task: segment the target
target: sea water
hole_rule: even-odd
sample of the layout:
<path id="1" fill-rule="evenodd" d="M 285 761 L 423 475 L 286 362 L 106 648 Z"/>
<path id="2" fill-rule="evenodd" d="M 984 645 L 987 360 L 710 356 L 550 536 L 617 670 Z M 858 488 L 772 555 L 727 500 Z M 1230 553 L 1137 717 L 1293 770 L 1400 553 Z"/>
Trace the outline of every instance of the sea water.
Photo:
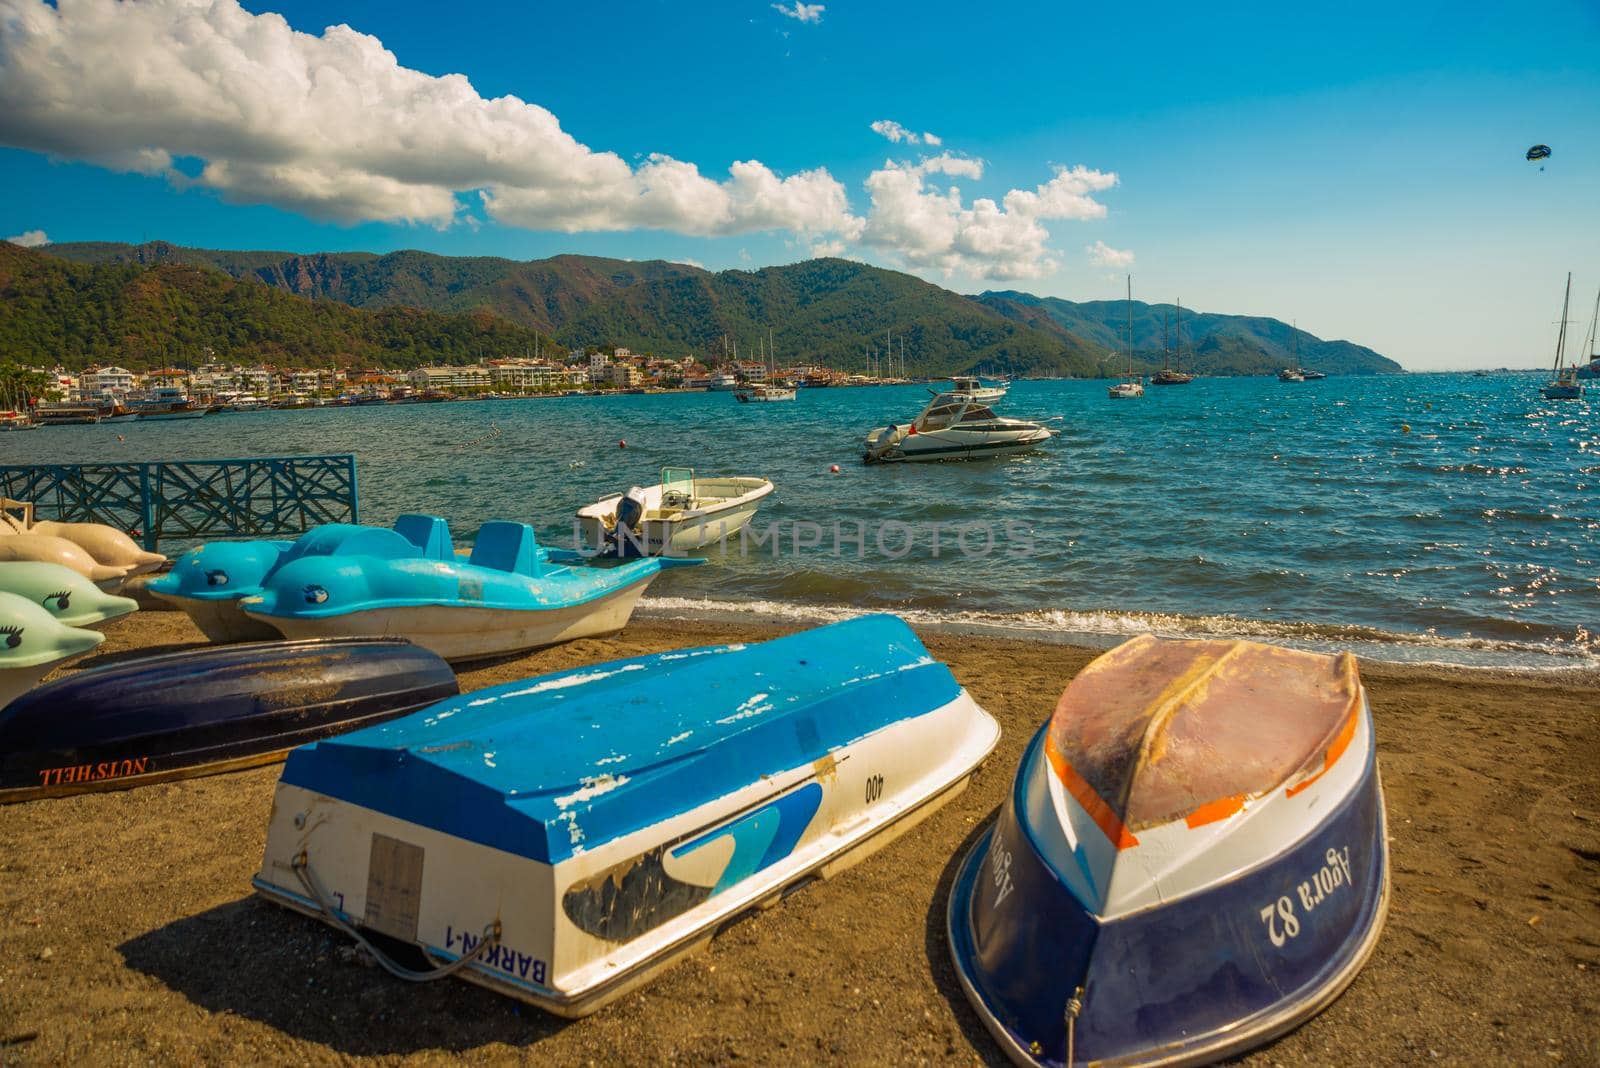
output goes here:
<path id="1" fill-rule="evenodd" d="M 925 386 L 801 390 L 793 403 L 741 404 L 728 392 L 552 398 L 209 415 L 206 419 L 56 428 L 0 437 L 0 463 L 194 459 L 355 452 L 363 522 L 386 523 L 407 510 L 446 515 L 460 545 L 488 518 L 530 521 L 549 545 L 573 545 L 572 512 L 602 495 L 658 481 L 663 467 L 693 467 L 699 475 L 764 475 L 776 484 L 745 538 L 708 551 L 708 566 L 672 571 L 652 586 L 646 611 L 699 616 L 769 614 L 824 619 L 866 609 L 898 611 L 916 623 L 1104 645 L 1132 633 L 1245 635 L 1390 659 L 1522 667 L 1592 667 L 1600 662 L 1600 400 L 1545 402 L 1536 375 L 1355 376 L 1289 385 L 1269 378 L 1199 379 L 1189 386 L 1150 387 L 1142 400 L 1110 401 L 1104 382 L 1018 382 L 996 407 L 1000 414 L 1051 421 L 1061 434 L 1036 454 L 968 463 L 862 466 L 863 435 L 888 421 L 908 422 L 929 398 Z"/>

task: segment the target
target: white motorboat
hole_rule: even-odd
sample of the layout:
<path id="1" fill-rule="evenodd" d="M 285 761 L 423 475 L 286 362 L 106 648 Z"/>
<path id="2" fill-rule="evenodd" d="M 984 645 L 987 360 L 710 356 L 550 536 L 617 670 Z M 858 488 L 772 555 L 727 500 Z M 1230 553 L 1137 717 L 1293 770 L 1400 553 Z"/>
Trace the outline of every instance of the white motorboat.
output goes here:
<path id="1" fill-rule="evenodd" d="M 1012 454 L 1031 450 L 1048 441 L 1056 432 L 1039 423 L 996 415 L 985 400 L 966 392 L 953 391 L 936 395 L 912 423 L 875 428 L 867 437 L 863 463 L 913 462 L 975 459 Z"/>
<path id="2" fill-rule="evenodd" d="M 1009 387 L 1007 383 L 991 386 L 984 385 L 978 377 L 958 376 L 950 380 L 952 384 L 951 391 L 965 393 L 984 403 L 996 401 L 1004 397 Z"/>
<path id="3" fill-rule="evenodd" d="M 735 395 L 739 403 L 792 401 L 796 399 L 796 390 L 793 386 L 771 385 L 760 385 L 738 391 Z"/>
<path id="4" fill-rule="evenodd" d="M 624 555 L 676 554 L 696 550 L 737 534 L 753 518 L 761 500 L 773 491 L 773 484 L 765 478 L 729 476 L 699 479 L 692 468 L 664 468 L 660 485 L 609 495 L 579 510 L 576 514 L 584 544 Z"/>

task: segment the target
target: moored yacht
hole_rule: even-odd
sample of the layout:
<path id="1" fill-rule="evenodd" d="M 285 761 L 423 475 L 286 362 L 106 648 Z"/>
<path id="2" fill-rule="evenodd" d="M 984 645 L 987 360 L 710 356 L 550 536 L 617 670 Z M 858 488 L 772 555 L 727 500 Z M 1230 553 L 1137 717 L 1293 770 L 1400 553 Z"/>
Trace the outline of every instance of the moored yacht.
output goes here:
<path id="1" fill-rule="evenodd" d="M 207 413 L 207 408 L 193 403 L 180 387 L 162 386 L 150 389 L 142 397 L 131 400 L 130 409 L 141 420 L 161 420 L 195 418 L 203 416 Z"/>
<path id="2" fill-rule="evenodd" d="M 1133 360 L 1133 313 L 1131 295 L 1131 274 L 1128 278 L 1128 332 L 1127 373 L 1124 380 L 1109 387 L 1108 394 L 1111 399 L 1130 399 L 1143 397 L 1145 392 L 1142 377 L 1135 372 Z"/>
<path id="3" fill-rule="evenodd" d="M 875 428 L 867 437 L 863 460 L 866 464 L 977 459 L 1029 451 L 1047 442 L 1056 432 L 1036 422 L 997 416 L 985 400 L 966 392 L 954 391 L 936 395 L 911 424 Z"/>

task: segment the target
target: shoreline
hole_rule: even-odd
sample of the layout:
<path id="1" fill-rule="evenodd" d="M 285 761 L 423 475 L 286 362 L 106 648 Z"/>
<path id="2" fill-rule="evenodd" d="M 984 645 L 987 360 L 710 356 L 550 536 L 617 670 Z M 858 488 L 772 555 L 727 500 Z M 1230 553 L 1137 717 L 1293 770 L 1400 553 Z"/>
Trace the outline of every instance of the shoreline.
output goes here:
<path id="1" fill-rule="evenodd" d="M 1441 637 L 1409 632 L 1387 632 L 1367 627 L 1271 622 L 1234 616 L 1194 617 L 1174 613 L 1048 610 L 1012 613 L 903 607 L 871 609 L 901 615 L 921 634 L 947 634 L 1103 652 L 1141 633 L 1173 638 L 1251 639 L 1316 652 L 1353 651 L 1365 666 L 1461 674 L 1471 677 L 1551 678 L 1566 684 L 1600 686 L 1600 654 L 1580 647 L 1557 650 L 1526 643 L 1464 637 Z M 754 615 L 767 626 L 792 628 L 834 622 L 866 611 L 850 605 L 755 598 L 747 601 L 645 593 L 635 612 L 640 620 L 708 621 L 740 627 Z"/>
<path id="2" fill-rule="evenodd" d="M 0 807 L 0 840 L 8 842 L 0 898 L 0 1065 L 78 1060 L 342 1062 L 538 1058 L 554 1063 L 787 1062 L 1003 1063 L 1000 1054 L 960 993 L 943 939 L 944 906 L 958 856 L 993 817 L 1028 740 L 1095 649 L 920 630 L 929 649 L 1003 726 L 1002 741 L 966 791 L 871 859 L 726 928 L 704 949 L 594 1017 L 568 1023 L 458 979 L 414 986 L 387 978 L 325 926 L 255 899 L 248 883 L 259 862 L 278 766 L 154 786 Z M 1362 662 L 1374 712 L 1389 812 L 1394 885 L 1390 919 L 1375 954 L 1349 990 L 1319 1016 L 1243 1060 L 1257 1065 L 1400 1064 L 1430 1059 L 1512 1064 L 1596 1062 L 1600 989 L 1600 788 L 1592 758 L 1600 749 L 1600 701 L 1594 689 L 1543 676 L 1500 677 Z M 584 640 L 459 673 L 463 691 L 580 665 L 687 646 L 761 640 L 800 626 L 749 612 L 742 623 L 640 618 L 615 637 Z M 107 642 L 74 668 L 137 651 L 197 644 L 202 639 L 182 613 L 142 612 L 106 626 Z"/>

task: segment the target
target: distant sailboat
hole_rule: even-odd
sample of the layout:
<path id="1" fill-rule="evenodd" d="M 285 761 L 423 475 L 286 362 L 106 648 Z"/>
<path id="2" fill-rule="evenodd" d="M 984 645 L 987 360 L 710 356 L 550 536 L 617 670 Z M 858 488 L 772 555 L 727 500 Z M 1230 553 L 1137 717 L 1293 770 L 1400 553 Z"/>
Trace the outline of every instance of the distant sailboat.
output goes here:
<path id="1" fill-rule="evenodd" d="M 1300 383 L 1305 381 L 1306 377 L 1298 367 L 1298 355 L 1297 340 L 1298 334 L 1297 323 L 1292 327 L 1291 338 L 1291 365 L 1287 368 L 1281 369 L 1278 373 L 1278 379 L 1282 382 Z"/>
<path id="2" fill-rule="evenodd" d="M 1145 391 L 1141 378 L 1134 373 L 1133 354 L 1133 313 L 1131 295 L 1131 275 L 1128 275 L 1128 367 L 1126 379 L 1109 388 L 1108 392 L 1111 399 L 1128 399 L 1142 397 Z"/>
<path id="3" fill-rule="evenodd" d="M 1542 388 L 1541 392 L 1546 399 L 1578 399 L 1582 397 L 1584 387 L 1578 380 L 1576 368 L 1564 366 L 1564 347 L 1570 302 L 1571 272 L 1568 273 L 1563 308 L 1558 334 L 1553 379 Z"/>
<path id="4" fill-rule="evenodd" d="M 1585 348 L 1589 362 L 1577 368 L 1576 376 L 1580 379 L 1600 379 L 1600 348 L 1596 348 L 1600 340 L 1600 303 L 1600 291 L 1598 293 Z"/>
<path id="5" fill-rule="evenodd" d="M 1166 360 L 1167 351 L 1164 345 L 1163 367 L 1151 379 L 1151 385 L 1164 386 L 1190 384 L 1195 376 L 1191 373 L 1186 373 L 1181 370 L 1182 354 L 1182 334 L 1181 299 L 1177 304 L 1177 320 L 1175 366 L 1169 367 Z"/>

